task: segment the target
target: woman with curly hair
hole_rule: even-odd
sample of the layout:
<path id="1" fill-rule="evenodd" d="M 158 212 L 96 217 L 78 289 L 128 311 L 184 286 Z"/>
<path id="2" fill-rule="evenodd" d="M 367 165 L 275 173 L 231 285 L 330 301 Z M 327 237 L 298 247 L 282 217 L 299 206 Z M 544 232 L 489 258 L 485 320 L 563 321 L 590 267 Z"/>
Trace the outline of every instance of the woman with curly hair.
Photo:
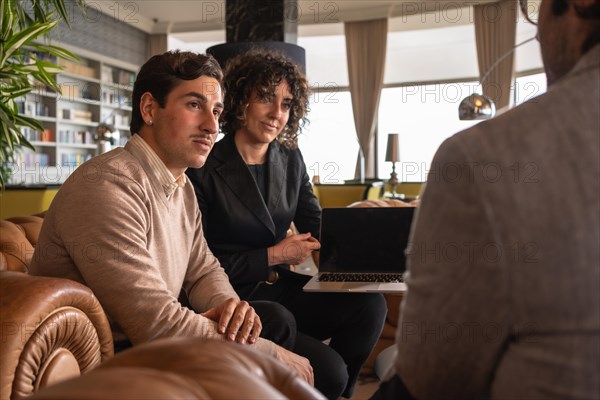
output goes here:
<path id="1" fill-rule="evenodd" d="M 307 80 L 295 64 L 281 54 L 262 50 L 252 50 L 233 59 L 226 65 L 224 82 L 225 96 L 225 110 L 220 121 L 225 137 L 216 143 L 203 168 L 188 171 L 188 175 L 194 185 L 202 215 L 205 236 L 211 250 L 220 261 L 237 293 L 244 300 L 277 302 L 289 310 L 288 322 L 297 328 L 295 343 L 292 350 L 308 359 L 313 367 L 315 386 L 329 398 L 351 397 L 361 367 L 370 353 L 380 334 L 386 313 L 386 305 L 382 295 L 375 294 L 306 293 L 301 290 L 310 277 L 290 271 L 289 264 L 299 264 L 320 247 L 318 239 L 321 210 L 311 186 L 302 155 L 297 145 L 298 136 L 307 120 L 309 88 Z M 292 221 L 300 233 L 287 235 Z M 329 345 L 322 343 L 331 338 Z"/>

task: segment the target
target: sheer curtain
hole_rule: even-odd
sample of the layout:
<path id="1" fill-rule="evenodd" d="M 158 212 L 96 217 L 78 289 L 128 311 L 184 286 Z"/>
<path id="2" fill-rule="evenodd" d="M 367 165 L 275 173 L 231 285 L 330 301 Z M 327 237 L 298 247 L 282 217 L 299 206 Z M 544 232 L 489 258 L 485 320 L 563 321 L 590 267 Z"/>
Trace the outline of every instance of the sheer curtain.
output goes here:
<path id="1" fill-rule="evenodd" d="M 514 47 L 515 43 L 518 9 L 517 0 L 504 0 L 494 3 L 474 5 L 474 20 L 480 80 L 488 69 L 508 51 Z M 514 74 L 514 53 L 512 53 L 491 70 L 482 86 L 483 93 L 495 102 L 497 110 L 509 107 L 511 99 L 510 89 Z"/>
<path id="2" fill-rule="evenodd" d="M 388 19 L 378 19 L 376 20 L 349 22 L 344 23 L 349 80 L 354 118 L 360 149 L 364 157 L 364 164 L 359 153 L 356 176 L 357 178 L 376 177 L 375 169 L 376 169 L 375 156 L 376 150 L 374 134 L 377 121 L 377 112 L 383 83 L 386 53 Z M 362 172 L 361 165 L 365 165 Z"/>

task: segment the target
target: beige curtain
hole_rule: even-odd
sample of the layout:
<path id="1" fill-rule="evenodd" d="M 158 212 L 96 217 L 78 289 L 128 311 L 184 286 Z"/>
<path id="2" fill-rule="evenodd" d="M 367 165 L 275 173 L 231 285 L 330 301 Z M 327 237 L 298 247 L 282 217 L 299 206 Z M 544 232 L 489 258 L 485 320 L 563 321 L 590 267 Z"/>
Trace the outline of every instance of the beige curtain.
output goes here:
<path id="1" fill-rule="evenodd" d="M 149 35 L 147 48 L 148 54 L 148 58 L 152 57 L 152 56 L 164 53 L 168 50 L 167 38 L 167 34 L 161 34 L 153 34 Z"/>
<path id="2" fill-rule="evenodd" d="M 367 21 L 347 22 L 344 25 L 350 88 L 354 118 L 359 144 L 364 156 L 364 175 L 361 176 L 361 157 L 359 153 L 356 178 L 375 177 L 375 147 L 374 133 L 377 121 L 377 114 L 381 90 L 382 90 L 385 65 L 387 36 L 387 18 Z"/>
<path id="3" fill-rule="evenodd" d="M 474 6 L 474 19 L 478 60 L 480 78 L 508 51 L 514 47 L 515 43 L 518 8 L 517 0 L 502 0 L 502 1 Z M 510 105 L 511 101 L 510 89 L 514 74 L 514 53 L 512 53 L 492 69 L 483 84 L 483 93 L 495 102 L 497 111 Z"/>

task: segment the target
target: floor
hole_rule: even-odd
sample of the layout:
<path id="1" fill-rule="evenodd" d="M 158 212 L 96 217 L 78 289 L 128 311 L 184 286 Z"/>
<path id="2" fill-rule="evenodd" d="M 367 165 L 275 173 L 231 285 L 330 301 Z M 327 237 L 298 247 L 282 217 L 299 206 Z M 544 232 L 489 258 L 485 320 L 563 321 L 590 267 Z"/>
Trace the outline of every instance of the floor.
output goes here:
<path id="1" fill-rule="evenodd" d="M 368 377 L 360 376 L 355 388 L 355 392 L 351 398 L 353 400 L 364 400 L 369 399 L 379 386 L 379 381 L 377 377 L 373 376 L 366 376 Z"/>

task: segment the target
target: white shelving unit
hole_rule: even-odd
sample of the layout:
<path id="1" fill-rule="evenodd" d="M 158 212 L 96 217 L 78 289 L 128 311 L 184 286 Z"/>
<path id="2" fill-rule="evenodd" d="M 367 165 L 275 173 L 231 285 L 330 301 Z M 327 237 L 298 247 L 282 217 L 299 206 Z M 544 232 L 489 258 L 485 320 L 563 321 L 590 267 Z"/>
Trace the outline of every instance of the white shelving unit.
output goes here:
<path id="1" fill-rule="evenodd" d="M 119 131 L 115 146 L 123 145 L 130 136 L 129 127 L 131 116 L 131 97 L 138 66 L 92 53 L 88 51 L 63 44 L 54 43 L 71 51 L 81 58 L 79 63 L 51 60 L 64 68 L 56 77 L 61 93 L 56 93 L 47 88 L 40 88 L 27 95 L 19 101 L 19 113 L 37 118 L 43 127 L 43 131 L 38 131 L 28 128 L 22 128 L 22 132 L 35 148 L 35 151 L 23 150 L 17 157 L 17 162 L 10 184 L 61 184 L 82 163 L 99 153 L 98 146 L 95 140 L 98 126 L 105 124 Z"/>

